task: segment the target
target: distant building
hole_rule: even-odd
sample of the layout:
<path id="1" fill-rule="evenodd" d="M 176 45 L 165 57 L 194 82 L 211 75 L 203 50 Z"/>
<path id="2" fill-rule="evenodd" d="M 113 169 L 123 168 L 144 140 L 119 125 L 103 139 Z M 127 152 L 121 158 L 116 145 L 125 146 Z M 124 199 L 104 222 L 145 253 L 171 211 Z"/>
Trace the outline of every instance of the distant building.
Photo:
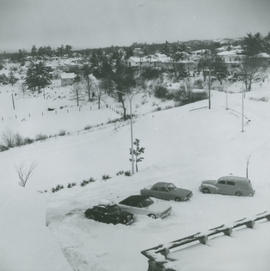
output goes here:
<path id="1" fill-rule="evenodd" d="M 76 76 L 76 74 L 74 73 L 62 73 L 60 76 L 61 82 L 61 86 L 65 86 L 72 85 Z"/>
<path id="2" fill-rule="evenodd" d="M 135 57 L 139 57 L 143 55 L 144 54 L 142 49 L 140 48 L 134 48 L 133 50 L 133 54 Z"/>

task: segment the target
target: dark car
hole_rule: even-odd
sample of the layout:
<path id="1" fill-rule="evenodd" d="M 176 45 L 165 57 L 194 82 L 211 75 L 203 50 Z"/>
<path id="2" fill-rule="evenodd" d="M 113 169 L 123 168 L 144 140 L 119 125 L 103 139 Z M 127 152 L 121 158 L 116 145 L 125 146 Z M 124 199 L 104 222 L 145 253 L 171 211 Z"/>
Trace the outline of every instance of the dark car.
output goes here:
<path id="1" fill-rule="evenodd" d="M 204 193 L 221 194 L 227 195 L 246 196 L 252 196 L 255 194 L 255 190 L 253 188 L 251 184 L 251 182 L 248 178 L 242 177 L 233 176 L 231 175 L 232 176 L 227 176 L 221 177 L 217 180 L 209 180 L 203 181 L 200 187 L 200 191 Z"/>
<path id="2" fill-rule="evenodd" d="M 109 205 L 102 204 L 95 206 L 92 208 L 88 209 L 85 211 L 85 215 L 87 218 L 106 223 L 118 224 L 119 223 L 128 225 L 133 223 L 134 222 L 134 218 L 133 214 L 130 213 L 122 210 L 121 209 L 118 205 L 114 204 L 115 205 Z"/>
<path id="3" fill-rule="evenodd" d="M 141 190 L 141 194 L 162 199 L 169 200 L 181 201 L 185 201 L 189 200 L 192 196 L 193 194 L 191 190 L 176 187 L 173 183 L 163 182 L 158 182 L 149 188 L 145 188 Z"/>

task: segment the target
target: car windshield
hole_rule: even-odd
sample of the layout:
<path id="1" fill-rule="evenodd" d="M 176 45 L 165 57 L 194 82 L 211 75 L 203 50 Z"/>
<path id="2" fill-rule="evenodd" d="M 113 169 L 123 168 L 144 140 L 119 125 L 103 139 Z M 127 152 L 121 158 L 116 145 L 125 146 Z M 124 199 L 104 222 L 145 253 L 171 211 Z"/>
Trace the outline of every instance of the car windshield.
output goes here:
<path id="1" fill-rule="evenodd" d="M 109 206 L 108 209 L 108 211 L 112 212 L 116 212 L 119 213 L 120 211 L 119 207 L 116 205 L 112 205 L 114 206 Z"/>
<path id="2" fill-rule="evenodd" d="M 139 204 L 140 207 L 147 207 L 151 205 L 152 203 L 153 205 L 153 200 L 149 198 L 145 198 L 147 199 L 143 199 Z"/>

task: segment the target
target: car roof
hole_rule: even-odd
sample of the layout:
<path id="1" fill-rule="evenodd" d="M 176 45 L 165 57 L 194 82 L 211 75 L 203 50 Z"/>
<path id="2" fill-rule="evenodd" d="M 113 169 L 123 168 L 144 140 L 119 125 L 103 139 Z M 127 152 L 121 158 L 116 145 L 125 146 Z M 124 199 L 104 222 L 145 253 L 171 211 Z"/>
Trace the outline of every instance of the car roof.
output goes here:
<path id="1" fill-rule="evenodd" d="M 136 203 L 144 200 L 149 198 L 149 196 L 143 195 L 132 195 L 130 196 L 125 199 L 119 202 L 122 203 Z"/>
<path id="2" fill-rule="evenodd" d="M 114 207 L 118 205 L 115 204 L 100 204 L 93 207 L 105 208 L 110 207 Z"/>
<path id="3" fill-rule="evenodd" d="M 173 183 L 170 182 L 158 182 L 154 184 L 153 187 L 164 186 L 166 186 Z"/>
<path id="4" fill-rule="evenodd" d="M 228 176 L 224 176 L 219 178 L 218 180 L 230 181 L 243 182 L 249 182 L 250 180 L 248 178 L 244 177 L 234 176 L 230 175 Z"/>

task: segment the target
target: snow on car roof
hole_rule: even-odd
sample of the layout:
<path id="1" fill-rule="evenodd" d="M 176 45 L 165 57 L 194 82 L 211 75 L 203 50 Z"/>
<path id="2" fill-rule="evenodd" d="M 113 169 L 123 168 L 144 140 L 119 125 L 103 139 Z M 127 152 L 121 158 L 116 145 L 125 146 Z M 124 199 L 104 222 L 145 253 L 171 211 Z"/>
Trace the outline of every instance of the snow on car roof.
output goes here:
<path id="1" fill-rule="evenodd" d="M 249 179 L 245 177 L 242 177 L 230 175 L 228 176 L 223 176 L 218 179 L 221 180 L 227 180 L 238 181 L 242 181 L 246 182 L 250 180 Z"/>

